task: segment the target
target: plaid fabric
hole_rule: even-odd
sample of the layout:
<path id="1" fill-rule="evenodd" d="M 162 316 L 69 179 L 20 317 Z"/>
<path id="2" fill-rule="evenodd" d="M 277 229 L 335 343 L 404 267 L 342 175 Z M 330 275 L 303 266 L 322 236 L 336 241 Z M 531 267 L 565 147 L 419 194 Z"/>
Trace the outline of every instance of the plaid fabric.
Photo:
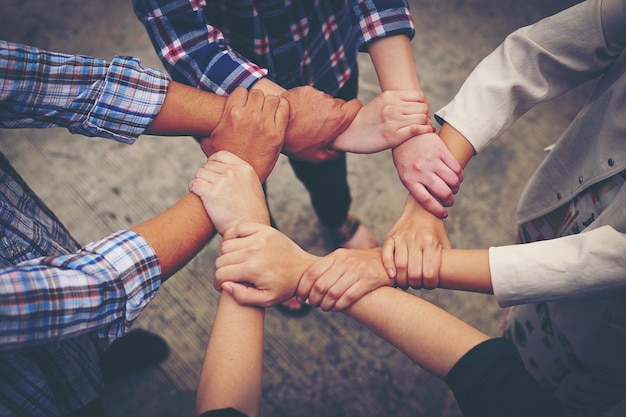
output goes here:
<path id="1" fill-rule="evenodd" d="M 169 81 L 165 75 L 155 70 L 142 68 L 137 59 L 128 57 L 116 57 L 110 62 L 89 57 L 46 52 L 33 47 L 0 40 L 0 127 L 7 128 L 33 127 L 37 128 L 64 127 L 73 133 L 89 136 L 100 136 L 132 144 L 152 121 L 163 103 Z"/>
<path id="2" fill-rule="evenodd" d="M 249 87 L 260 78 L 266 76 L 286 89 L 307 84 L 333 95 L 345 84 L 356 66 L 356 51 L 367 51 L 367 44 L 375 39 L 400 34 L 414 37 L 414 25 L 406 0 L 268 0 L 262 1 L 204 0 L 133 0 L 135 12 L 146 28 L 158 55 L 174 80 L 225 95 L 238 86 Z"/>
<path id="3" fill-rule="evenodd" d="M 139 313 L 156 294 L 159 287 L 160 268 L 155 254 L 147 242 L 138 235 L 129 231 L 117 232 L 81 249 L 55 216 L 26 185 L 2 154 L 0 155 L 0 416 L 51 416 L 64 415 L 91 402 L 98 396 L 103 384 L 98 364 L 99 356 L 105 345 L 107 336 L 118 336 L 126 332 Z"/>

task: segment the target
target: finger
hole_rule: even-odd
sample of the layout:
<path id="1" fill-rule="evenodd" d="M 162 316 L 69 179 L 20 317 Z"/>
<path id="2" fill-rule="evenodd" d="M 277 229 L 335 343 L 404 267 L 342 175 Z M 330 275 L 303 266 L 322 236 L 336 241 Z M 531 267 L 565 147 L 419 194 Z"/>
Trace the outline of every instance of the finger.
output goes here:
<path id="1" fill-rule="evenodd" d="M 322 258 L 321 258 L 312 264 L 303 274 L 298 285 L 296 292 L 296 296 L 299 301 L 303 302 L 309 298 L 311 291 L 317 280 L 329 270 L 333 264 L 332 260 L 327 256 Z"/>
<path id="2" fill-rule="evenodd" d="M 241 87 L 236 87 L 233 91 L 228 97 L 226 101 L 225 108 L 225 112 L 235 107 L 242 107 L 246 104 L 248 97 L 248 89 Z"/>
<path id="3" fill-rule="evenodd" d="M 456 158 L 449 152 L 445 152 L 442 158 L 443 162 L 448 166 L 450 170 L 452 170 L 457 177 L 459 182 L 462 182 L 463 178 L 463 170 L 460 164 Z"/>
<path id="4" fill-rule="evenodd" d="M 435 176 L 435 181 L 438 179 L 442 181 L 444 186 L 450 188 L 452 193 L 455 194 L 459 191 L 462 175 L 461 177 L 454 171 L 445 163 L 445 156 L 443 156 L 434 172 Z"/>
<path id="5" fill-rule="evenodd" d="M 435 247 L 429 246 L 424 249 L 423 268 L 422 266 L 423 274 L 423 288 L 431 290 L 438 287 L 440 266 L 441 266 L 441 251 L 439 247 Z"/>
<path id="6" fill-rule="evenodd" d="M 342 273 L 340 276 L 337 276 L 335 281 L 326 291 L 324 296 L 321 301 L 320 308 L 324 311 L 332 311 L 337 301 L 343 297 L 346 291 L 354 285 L 358 280 L 353 276 L 355 275 Z"/>
<path id="7" fill-rule="evenodd" d="M 195 179 L 204 180 L 202 181 L 210 182 L 215 181 L 224 171 L 225 165 L 219 162 L 213 161 L 208 162 L 202 167 L 196 171 L 195 175 Z"/>
<path id="8" fill-rule="evenodd" d="M 396 105 L 397 110 L 399 111 L 401 115 L 409 117 L 414 116 L 418 116 L 429 117 L 429 107 L 424 103 L 418 103 L 412 102 L 402 101 Z"/>
<path id="9" fill-rule="evenodd" d="M 193 193 L 200 197 L 210 194 L 212 188 L 210 184 L 206 180 L 200 179 L 192 179 L 189 184 L 188 187 L 189 192 Z"/>
<path id="10" fill-rule="evenodd" d="M 239 238 L 247 237 L 260 232 L 264 230 L 267 226 L 259 223 L 251 222 L 245 222 L 237 224 L 233 227 L 226 230 L 223 236 L 222 245 L 224 245 L 231 240 Z"/>
<path id="11" fill-rule="evenodd" d="M 226 150 L 221 150 L 216 152 L 209 157 L 206 165 L 215 165 L 219 164 L 232 165 L 242 165 L 244 166 L 249 164 L 239 157 L 233 153 Z"/>
<path id="12" fill-rule="evenodd" d="M 382 247 L 382 253 L 381 257 L 383 265 L 390 279 L 395 279 L 396 275 L 396 267 L 394 259 L 395 246 L 395 242 L 392 236 L 388 236 L 385 240 Z"/>
<path id="13" fill-rule="evenodd" d="M 408 283 L 409 287 L 416 289 L 421 289 L 423 285 L 422 281 L 423 275 L 422 267 L 423 269 L 423 263 L 422 248 L 418 248 L 410 252 L 409 257 L 409 264 L 407 270 L 407 275 Z"/>
<path id="14" fill-rule="evenodd" d="M 273 115 L 275 115 L 277 109 L 279 104 L 280 100 L 278 96 L 267 94 L 269 95 L 265 95 L 262 109 L 263 113 Z"/>
<path id="15" fill-rule="evenodd" d="M 249 276 L 251 271 L 249 271 L 246 262 L 249 257 L 248 251 L 244 250 L 231 250 L 233 251 L 222 253 L 216 258 L 214 262 L 216 270 L 216 279 L 223 281 L 228 281 L 232 279 L 241 282 L 241 276 Z"/>
<path id="16" fill-rule="evenodd" d="M 245 103 L 245 107 L 249 109 L 257 109 L 262 110 L 264 106 L 265 100 L 265 96 L 263 91 L 257 89 L 253 89 L 248 92 L 247 102 Z"/>
<path id="17" fill-rule="evenodd" d="M 405 141 L 419 135 L 432 133 L 433 129 L 431 125 L 427 123 L 427 120 L 425 116 L 421 116 L 421 123 L 413 123 L 404 125 L 400 125 L 396 130 L 396 135 L 400 141 Z"/>
<path id="18" fill-rule="evenodd" d="M 328 291 L 336 281 L 337 279 L 336 271 L 331 268 L 324 274 L 315 281 L 311 290 L 308 297 L 308 302 L 314 307 L 319 307 L 321 304 Z"/>
<path id="19" fill-rule="evenodd" d="M 244 242 L 241 242 L 241 240 L 232 240 L 225 244 L 220 254 L 215 260 L 215 266 L 217 270 L 219 270 L 232 265 L 236 265 L 244 263 L 248 255 L 247 247 Z M 220 274 L 224 273 L 221 270 Z"/>
<path id="20" fill-rule="evenodd" d="M 215 288 L 219 290 L 224 282 L 232 281 L 235 282 L 245 282 L 247 278 L 244 278 L 248 275 L 244 264 L 245 260 L 241 260 L 237 255 L 228 254 L 218 257 L 219 260 L 221 258 L 219 267 L 216 258 L 216 267 L 214 283 L 213 284 Z"/>
<path id="21" fill-rule="evenodd" d="M 351 100 L 343 102 L 340 107 L 346 117 L 346 121 L 345 126 L 349 125 L 356 116 L 362 107 L 362 103 L 357 98 Z M 336 99 L 336 100 L 344 101 L 340 99 Z"/>
<path id="22" fill-rule="evenodd" d="M 342 152 L 336 151 L 329 149 L 320 149 L 322 150 L 318 150 L 315 154 L 315 161 L 318 162 L 322 162 L 339 158 L 342 154 Z"/>
<path id="23" fill-rule="evenodd" d="M 449 215 L 446 210 L 442 204 L 431 195 L 421 183 L 415 182 L 410 182 L 404 184 L 408 191 L 419 204 L 425 209 L 435 216 L 439 218 L 445 218 Z"/>
<path id="24" fill-rule="evenodd" d="M 415 90 L 395 90 L 394 92 L 396 96 L 400 99 L 406 101 L 415 102 L 419 102 L 426 103 L 426 96 L 423 91 Z"/>
<path id="25" fill-rule="evenodd" d="M 449 207 L 454 204 L 454 195 L 453 191 L 444 181 L 437 173 L 432 173 L 429 177 L 423 184 L 428 192 L 435 198 L 441 202 L 444 206 Z"/>
<path id="26" fill-rule="evenodd" d="M 446 165 L 444 169 L 440 170 L 437 174 L 441 180 L 445 182 L 447 186 L 451 189 L 453 194 L 458 193 L 461 186 L 461 177 L 455 172 Z"/>
<path id="27" fill-rule="evenodd" d="M 279 104 L 275 116 L 275 124 L 282 130 L 286 130 L 289 120 L 290 112 L 290 108 L 289 101 L 283 97 L 279 97 Z"/>
<path id="28" fill-rule="evenodd" d="M 226 282 L 222 284 L 222 289 L 227 292 L 241 305 L 248 306 L 269 307 L 273 305 L 273 299 L 268 292 L 249 286 L 233 282 Z"/>
<path id="29" fill-rule="evenodd" d="M 395 279 L 396 285 L 401 288 L 408 288 L 408 279 L 407 275 L 408 271 L 408 253 L 406 245 L 402 244 L 403 245 L 396 246 L 395 253 L 396 276 Z"/>
<path id="30" fill-rule="evenodd" d="M 343 293 L 342 297 L 338 299 L 333 308 L 332 311 L 337 312 L 343 311 L 353 305 L 357 301 L 370 291 L 369 291 L 363 286 L 358 282 L 357 282 Z"/>

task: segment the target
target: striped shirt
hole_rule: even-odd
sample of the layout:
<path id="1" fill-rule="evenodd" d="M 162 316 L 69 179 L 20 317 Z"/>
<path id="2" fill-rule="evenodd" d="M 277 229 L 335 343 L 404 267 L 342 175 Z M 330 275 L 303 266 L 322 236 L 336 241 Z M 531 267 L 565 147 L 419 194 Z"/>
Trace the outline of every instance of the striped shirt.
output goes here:
<path id="1" fill-rule="evenodd" d="M 265 76 L 287 89 L 303 85 L 309 85 L 334 96 L 356 70 L 356 51 L 366 51 L 369 43 L 376 39 L 399 34 L 414 36 L 414 25 L 407 2 L 403 0 L 268 0 L 261 1 L 206 0 L 133 0 L 135 12 L 146 28 L 158 55 L 174 80 L 223 95 L 230 93 L 235 87 L 242 86 L 248 88 L 259 79 Z"/>
<path id="2" fill-rule="evenodd" d="M 0 152 L 0 416 L 62 416 L 98 398 L 103 386 L 98 360 L 108 338 L 123 335 L 159 290 L 160 267 L 153 249 L 141 236 L 129 231 L 120 231 L 81 248 L 57 218 L 31 190 Z M 65 127 L 74 133 L 106 137 L 127 143 L 134 141 L 153 119 L 163 102 L 168 81 L 163 74 L 141 68 L 135 59 L 118 57 L 111 62 L 89 58 L 50 53 L 20 45 L 0 41 L 0 127 Z"/>

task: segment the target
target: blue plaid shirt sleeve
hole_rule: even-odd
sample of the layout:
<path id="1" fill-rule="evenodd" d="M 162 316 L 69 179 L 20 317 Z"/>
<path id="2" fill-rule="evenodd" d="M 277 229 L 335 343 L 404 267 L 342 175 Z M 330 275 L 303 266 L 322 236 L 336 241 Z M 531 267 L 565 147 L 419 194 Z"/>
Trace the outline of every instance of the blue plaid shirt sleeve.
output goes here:
<path id="1" fill-rule="evenodd" d="M 119 231 L 84 247 L 75 254 L 38 258 L 24 262 L 0 271 L 0 350 L 8 350 L 48 343 L 52 340 L 65 339 L 96 330 L 101 337 L 116 337 L 126 333 L 133 322 L 155 296 L 159 288 L 161 270 L 155 253 L 147 241 L 137 234 L 129 231 Z"/>
<path id="2" fill-rule="evenodd" d="M 0 80 L 0 128 L 34 128 L 63 127 L 76 134 L 103 137 L 126 143 L 133 143 L 146 129 L 160 110 L 166 94 L 169 83 L 167 76 L 153 69 L 141 67 L 139 60 L 129 57 L 115 57 L 111 62 L 80 55 L 70 55 L 44 51 L 34 47 L 4 41 L 0 41 L 0 66 L 3 70 Z"/>
<path id="3" fill-rule="evenodd" d="M 132 0 L 136 15 L 145 27 L 158 55 L 171 77 L 176 81 L 213 92 L 219 95 L 226 95 L 239 86 L 248 88 L 257 81 L 268 74 L 267 70 L 250 61 L 234 50 L 226 43 L 222 32 L 208 21 L 204 12 L 207 2 L 200 0 Z"/>

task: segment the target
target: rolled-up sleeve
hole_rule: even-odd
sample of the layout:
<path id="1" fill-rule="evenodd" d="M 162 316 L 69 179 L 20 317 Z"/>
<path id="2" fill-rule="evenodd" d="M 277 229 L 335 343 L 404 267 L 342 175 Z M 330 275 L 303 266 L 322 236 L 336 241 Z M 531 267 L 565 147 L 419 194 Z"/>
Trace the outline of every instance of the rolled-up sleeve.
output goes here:
<path id="1" fill-rule="evenodd" d="M 223 33 L 208 20 L 204 12 L 207 2 L 200 0 L 180 0 L 176 1 L 162 0 L 134 0 L 133 4 L 136 16 L 143 23 L 159 57 L 171 76 L 176 81 L 222 95 L 226 95 L 239 86 L 248 88 L 261 78 L 266 76 L 268 71 L 251 62 L 234 50 L 226 43 Z"/>
<path id="2" fill-rule="evenodd" d="M 63 127 L 76 134 L 103 137 L 126 143 L 133 143 L 151 123 L 163 104 L 169 83 L 167 76 L 157 70 L 141 67 L 139 59 L 129 57 L 115 57 L 111 62 L 82 55 L 71 55 L 45 51 L 30 46 L 0 41 L 0 68 L 5 68 L 0 79 L 0 128 L 38 128 Z"/>
<path id="3" fill-rule="evenodd" d="M 51 340 L 67 338 L 95 330 L 103 337 L 119 336 L 127 332 L 132 323 L 155 296 L 159 288 L 161 270 L 154 250 L 140 235 L 129 231 L 119 231 L 96 242 L 88 244 L 75 254 L 34 259 L 0 271 L 0 331 L 2 335 L 0 349 L 5 350 L 40 344 Z"/>
<path id="4" fill-rule="evenodd" d="M 359 1 L 353 6 L 354 18 L 358 23 L 359 33 L 357 47 L 359 51 L 366 52 L 369 43 L 378 39 L 391 36 L 403 34 L 412 39 L 415 34 L 415 28 L 412 16 L 406 1 L 391 0 L 366 0 L 364 1 Z"/>

